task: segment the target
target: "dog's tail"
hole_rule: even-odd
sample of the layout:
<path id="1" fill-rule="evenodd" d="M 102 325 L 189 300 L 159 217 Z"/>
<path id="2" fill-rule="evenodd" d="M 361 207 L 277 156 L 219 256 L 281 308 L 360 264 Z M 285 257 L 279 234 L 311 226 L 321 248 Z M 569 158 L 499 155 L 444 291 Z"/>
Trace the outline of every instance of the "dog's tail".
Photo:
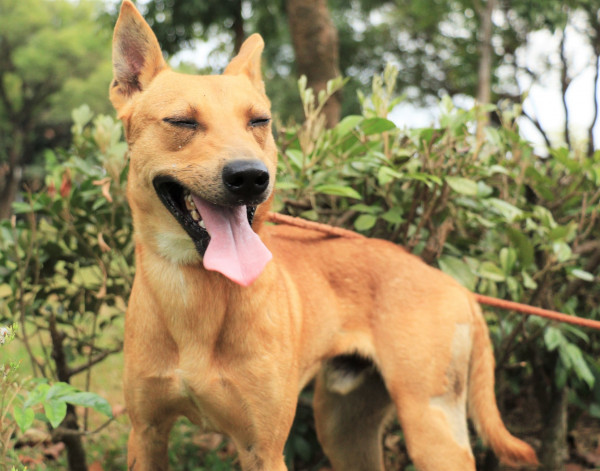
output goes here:
<path id="1" fill-rule="evenodd" d="M 479 306 L 476 302 L 472 299 L 472 311 L 474 318 L 473 346 L 472 350 L 469 377 L 468 399 L 469 413 L 479 434 L 486 444 L 490 446 L 501 461 L 509 466 L 532 465 L 538 465 L 536 454 L 531 446 L 511 435 L 502 421 L 495 398 L 494 383 L 495 362 L 489 337 L 488 329 Z"/>

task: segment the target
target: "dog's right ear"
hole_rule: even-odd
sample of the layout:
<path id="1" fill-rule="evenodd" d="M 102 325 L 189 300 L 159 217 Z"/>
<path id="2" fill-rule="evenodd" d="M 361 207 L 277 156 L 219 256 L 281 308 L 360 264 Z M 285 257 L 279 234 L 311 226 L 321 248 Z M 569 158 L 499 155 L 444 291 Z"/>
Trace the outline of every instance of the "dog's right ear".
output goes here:
<path id="1" fill-rule="evenodd" d="M 262 38 L 259 34 L 255 33 L 244 41 L 237 56 L 234 57 L 224 70 L 224 75 L 238 75 L 242 74 L 247 76 L 255 88 L 265 94 L 265 88 L 261 72 L 261 55 L 264 48 L 264 42 Z"/>
<path id="2" fill-rule="evenodd" d="M 156 37 L 149 26 L 132 3 L 128 0 L 124 0 L 121 6 L 120 14 L 115 27 L 113 39 L 113 80 L 110 90 L 110 100 L 117 111 L 121 114 L 123 108 L 135 94 L 145 89 L 158 73 L 168 67 L 164 60 Z"/>

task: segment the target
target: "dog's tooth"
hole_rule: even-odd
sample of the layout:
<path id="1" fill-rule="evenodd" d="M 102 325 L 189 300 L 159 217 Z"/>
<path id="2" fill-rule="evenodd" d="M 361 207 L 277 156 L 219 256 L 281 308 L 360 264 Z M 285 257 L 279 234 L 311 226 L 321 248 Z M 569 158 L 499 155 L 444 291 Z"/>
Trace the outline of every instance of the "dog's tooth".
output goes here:
<path id="1" fill-rule="evenodd" d="M 200 219 L 199 213 L 195 210 L 191 210 L 190 213 L 194 221 L 199 221 Z"/>
<path id="2" fill-rule="evenodd" d="M 200 220 L 198 224 L 199 224 L 199 226 L 205 229 L 206 229 L 205 223 L 204 220 Z"/>

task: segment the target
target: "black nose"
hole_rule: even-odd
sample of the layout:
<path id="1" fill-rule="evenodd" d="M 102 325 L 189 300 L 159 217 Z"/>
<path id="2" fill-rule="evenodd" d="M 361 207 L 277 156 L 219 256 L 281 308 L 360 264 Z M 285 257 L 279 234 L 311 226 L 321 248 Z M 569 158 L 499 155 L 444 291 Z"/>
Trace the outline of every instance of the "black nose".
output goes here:
<path id="1" fill-rule="evenodd" d="M 235 160 L 224 166 L 222 173 L 222 178 L 225 186 L 229 191 L 237 197 L 244 200 L 248 204 L 255 203 L 265 192 L 269 184 L 269 175 L 268 170 L 264 164 L 258 160 Z"/>

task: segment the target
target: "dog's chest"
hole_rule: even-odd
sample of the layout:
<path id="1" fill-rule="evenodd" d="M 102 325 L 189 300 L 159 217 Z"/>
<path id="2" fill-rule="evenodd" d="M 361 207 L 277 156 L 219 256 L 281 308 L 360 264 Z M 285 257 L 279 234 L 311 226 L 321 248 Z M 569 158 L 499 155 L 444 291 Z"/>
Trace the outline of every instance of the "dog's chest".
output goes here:
<path id="1" fill-rule="evenodd" d="M 295 397 L 297 378 L 293 377 L 289 369 L 285 375 L 278 371 L 278 366 L 263 355 L 259 354 L 232 362 L 230 357 L 216 357 L 209 361 L 198 359 L 195 364 L 191 358 L 181 360 L 180 367 L 174 373 L 180 399 L 184 407 L 183 413 L 193 422 L 207 430 L 218 431 L 228 433 L 242 423 L 250 427 L 253 422 L 252 411 L 266 410 L 271 407 L 273 398 L 282 397 Z"/>

